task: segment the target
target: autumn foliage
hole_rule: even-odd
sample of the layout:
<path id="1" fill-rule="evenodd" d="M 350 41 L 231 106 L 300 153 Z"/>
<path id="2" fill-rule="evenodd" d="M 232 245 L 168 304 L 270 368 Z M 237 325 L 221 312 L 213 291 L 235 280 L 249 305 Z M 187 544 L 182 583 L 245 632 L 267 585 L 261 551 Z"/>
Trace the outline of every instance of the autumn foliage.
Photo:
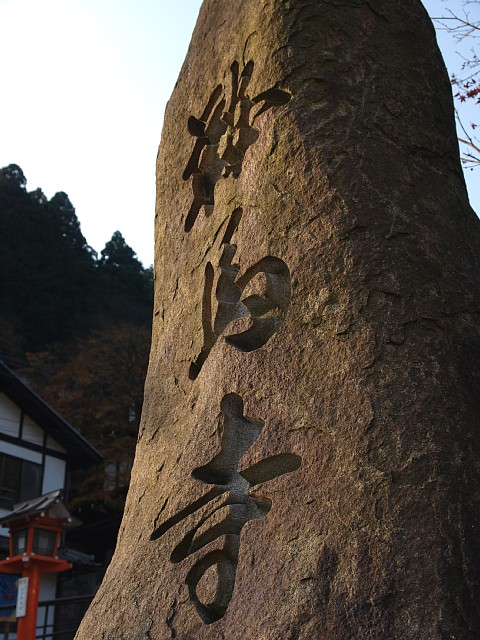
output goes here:
<path id="1" fill-rule="evenodd" d="M 460 49 L 460 69 L 451 75 L 451 81 L 454 92 L 454 96 L 459 106 L 456 110 L 456 115 L 459 132 L 459 140 L 462 146 L 462 152 L 461 159 L 464 166 L 472 168 L 480 165 L 480 140 L 476 134 L 478 124 L 465 117 L 462 113 L 462 104 L 472 101 L 480 105 L 480 60 L 477 47 L 480 34 L 480 20 L 478 16 L 480 8 L 480 0 L 462 0 L 463 9 L 459 12 L 449 8 L 445 9 L 444 14 L 434 18 L 437 28 L 448 32 Z"/>

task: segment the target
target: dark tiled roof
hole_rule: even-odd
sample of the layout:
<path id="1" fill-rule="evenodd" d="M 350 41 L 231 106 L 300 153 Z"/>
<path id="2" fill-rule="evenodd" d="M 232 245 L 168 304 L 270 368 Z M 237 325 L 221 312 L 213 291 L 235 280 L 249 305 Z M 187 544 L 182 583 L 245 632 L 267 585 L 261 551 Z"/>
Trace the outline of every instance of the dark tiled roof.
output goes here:
<path id="1" fill-rule="evenodd" d="M 0 525 L 6 524 L 10 521 L 25 516 L 29 516 L 48 511 L 51 517 L 61 520 L 70 520 L 70 514 L 62 501 L 62 491 L 59 489 L 35 498 L 28 501 L 16 504 L 10 513 L 0 519 Z"/>
<path id="2" fill-rule="evenodd" d="M 37 423 L 45 432 L 55 440 L 66 450 L 69 467 L 73 469 L 100 463 L 103 459 L 102 455 L 69 423 L 53 409 L 30 387 L 8 367 L 0 359 L 0 391 L 6 395 Z"/>

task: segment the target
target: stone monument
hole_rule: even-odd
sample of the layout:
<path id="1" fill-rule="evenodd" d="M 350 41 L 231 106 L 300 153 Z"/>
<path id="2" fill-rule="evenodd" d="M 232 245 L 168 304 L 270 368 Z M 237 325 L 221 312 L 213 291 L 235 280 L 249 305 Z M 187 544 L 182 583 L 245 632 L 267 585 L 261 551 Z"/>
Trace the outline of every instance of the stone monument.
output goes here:
<path id="1" fill-rule="evenodd" d="M 77 635 L 77 640 L 472 640 L 480 638 L 479 539 L 480 347 L 479 222 L 469 206 L 459 163 L 448 77 L 436 46 L 434 29 L 419 0 L 205 0 L 180 77 L 167 108 L 157 167 L 155 298 L 153 339 L 142 422 L 125 514 L 114 556 L 103 583 Z"/>

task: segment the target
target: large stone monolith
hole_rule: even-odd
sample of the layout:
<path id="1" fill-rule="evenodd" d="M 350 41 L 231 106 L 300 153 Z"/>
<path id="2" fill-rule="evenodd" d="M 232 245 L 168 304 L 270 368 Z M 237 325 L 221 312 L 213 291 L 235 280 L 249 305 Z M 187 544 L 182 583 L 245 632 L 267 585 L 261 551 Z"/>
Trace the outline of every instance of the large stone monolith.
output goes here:
<path id="1" fill-rule="evenodd" d="M 188 54 L 167 110 L 157 166 L 156 283 L 153 340 L 142 424 L 125 514 L 114 558 L 77 638 L 83 640 L 472 640 L 480 638 L 479 540 L 480 345 L 479 330 L 479 223 L 468 204 L 458 158 L 448 78 L 436 46 L 433 28 L 419 0 L 205 0 Z"/>

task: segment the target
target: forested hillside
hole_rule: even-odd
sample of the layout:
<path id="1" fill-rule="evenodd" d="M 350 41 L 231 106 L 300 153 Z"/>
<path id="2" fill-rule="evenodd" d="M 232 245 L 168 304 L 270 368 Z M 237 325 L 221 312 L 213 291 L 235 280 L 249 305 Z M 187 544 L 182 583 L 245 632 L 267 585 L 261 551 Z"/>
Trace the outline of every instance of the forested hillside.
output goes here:
<path id="1" fill-rule="evenodd" d="M 134 453 L 143 395 L 143 385 L 148 358 L 153 298 L 153 276 L 151 268 L 145 268 L 117 230 L 98 256 L 88 244 L 82 233 L 74 208 L 66 193 L 58 192 L 49 201 L 40 189 L 28 192 L 26 179 L 20 167 L 12 164 L 0 170 L 0 357 L 30 382 L 37 391 L 99 449 L 105 458 L 104 466 L 74 476 L 71 491 L 71 504 L 80 508 L 86 504 L 104 512 L 121 511 Z"/>

